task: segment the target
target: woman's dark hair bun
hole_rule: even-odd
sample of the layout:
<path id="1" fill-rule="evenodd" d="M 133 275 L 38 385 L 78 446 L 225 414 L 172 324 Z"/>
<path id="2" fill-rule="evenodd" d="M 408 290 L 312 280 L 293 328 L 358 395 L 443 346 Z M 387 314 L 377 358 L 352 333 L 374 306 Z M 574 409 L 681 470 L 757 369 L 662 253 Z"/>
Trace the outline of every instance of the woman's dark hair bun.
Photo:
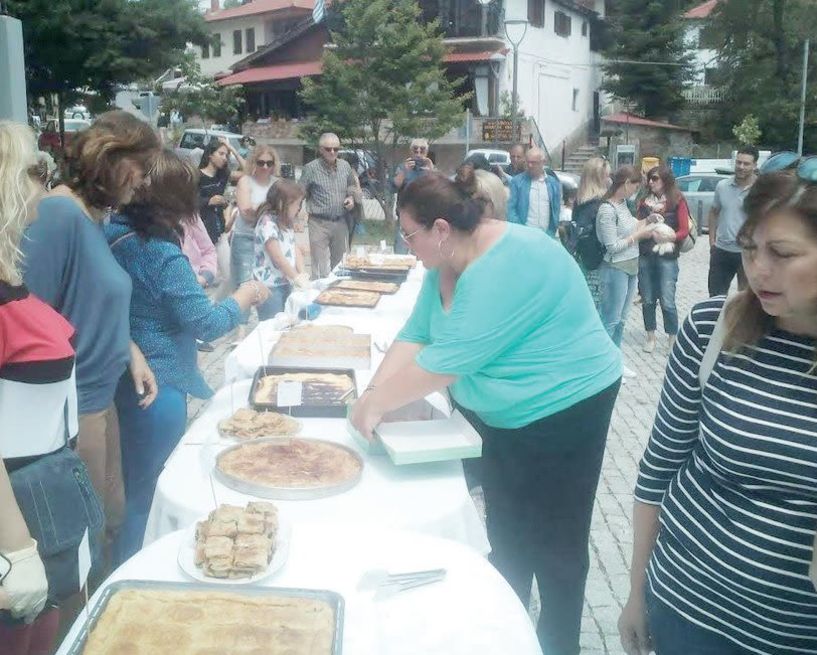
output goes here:
<path id="1" fill-rule="evenodd" d="M 452 181 L 439 173 L 428 173 L 413 182 L 401 193 L 397 208 L 410 211 L 415 221 L 429 229 L 437 219 L 443 218 L 455 229 L 468 233 L 473 232 L 481 220 L 483 208 L 479 202 L 471 197 L 469 190 L 472 181 Z"/>

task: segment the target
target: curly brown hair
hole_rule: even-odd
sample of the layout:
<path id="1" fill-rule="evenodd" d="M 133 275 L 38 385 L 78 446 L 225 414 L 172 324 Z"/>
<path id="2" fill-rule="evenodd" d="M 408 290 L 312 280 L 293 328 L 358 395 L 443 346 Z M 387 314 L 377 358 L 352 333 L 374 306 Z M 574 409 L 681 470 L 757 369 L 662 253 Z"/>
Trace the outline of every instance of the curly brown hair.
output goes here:
<path id="1" fill-rule="evenodd" d="M 158 136 L 149 125 L 135 116 L 123 111 L 111 111 L 103 114 L 87 129 L 78 134 L 66 154 L 63 178 L 69 188 L 91 206 L 96 208 L 117 207 L 130 184 L 131 170 L 122 163 L 129 162 L 141 168 L 146 174 L 161 146 Z"/>

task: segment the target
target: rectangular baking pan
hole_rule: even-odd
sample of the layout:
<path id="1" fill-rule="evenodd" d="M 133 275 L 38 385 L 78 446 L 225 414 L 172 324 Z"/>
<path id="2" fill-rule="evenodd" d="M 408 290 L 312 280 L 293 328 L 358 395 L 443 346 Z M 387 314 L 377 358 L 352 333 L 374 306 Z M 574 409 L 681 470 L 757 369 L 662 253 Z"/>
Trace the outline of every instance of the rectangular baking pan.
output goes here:
<path id="1" fill-rule="evenodd" d="M 262 411 L 275 411 L 297 417 L 338 418 L 346 418 L 347 406 L 357 399 L 357 386 L 355 370 L 351 368 L 305 368 L 282 366 L 268 366 L 259 367 L 254 376 L 249 394 L 249 405 L 254 409 Z M 280 407 L 273 402 L 267 403 L 255 403 L 254 397 L 261 378 L 268 375 L 285 373 L 328 373 L 348 375 L 354 384 L 353 390 L 342 403 L 330 405 L 305 405 Z"/>
<path id="2" fill-rule="evenodd" d="M 68 655 L 81 655 L 85 647 L 89 632 L 93 630 L 111 599 L 117 592 L 129 589 L 171 591 L 197 591 L 223 593 L 224 592 L 251 597 L 267 596 L 272 597 L 296 597 L 323 601 L 332 607 L 335 613 L 335 631 L 331 655 L 342 655 L 343 643 L 344 609 L 344 598 L 334 591 L 296 588 L 278 588 L 253 585 L 235 585 L 209 584 L 197 582 L 179 582 L 140 580 L 121 580 L 110 584 L 103 591 L 99 600 L 90 611 L 89 621 L 80 631 L 77 637 L 68 650 Z"/>
<path id="3" fill-rule="evenodd" d="M 362 335 L 355 333 L 350 335 L 362 341 L 364 336 L 368 339 L 367 356 L 337 355 L 322 354 L 321 343 L 314 344 L 314 352 L 308 356 L 295 354 L 285 355 L 278 354 L 276 351 L 278 344 L 273 347 L 270 353 L 268 363 L 272 366 L 305 369 L 346 369 L 369 370 L 371 366 L 371 335 Z"/>
<path id="4" fill-rule="evenodd" d="M 397 285 L 397 288 L 392 291 L 379 291 L 371 289 L 361 289 L 358 291 L 366 291 L 383 295 L 392 295 L 398 292 L 401 284 L 395 281 L 387 280 L 389 281 L 369 280 L 348 280 L 340 279 L 330 285 L 327 290 L 335 288 L 339 291 L 354 291 L 359 289 L 349 289 L 342 286 L 343 282 L 353 281 L 362 282 L 379 282 Z"/>
<path id="5" fill-rule="evenodd" d="M 326 289 L 316 298 L 314 302 L 323 306 L 345 308 L 353 308 L 374 309 L 380 301 L 382 294 L 377 294 L 377 300 L 373 303 L 345 303 L 322 301 L 321 295 L 330 289 Z"/>

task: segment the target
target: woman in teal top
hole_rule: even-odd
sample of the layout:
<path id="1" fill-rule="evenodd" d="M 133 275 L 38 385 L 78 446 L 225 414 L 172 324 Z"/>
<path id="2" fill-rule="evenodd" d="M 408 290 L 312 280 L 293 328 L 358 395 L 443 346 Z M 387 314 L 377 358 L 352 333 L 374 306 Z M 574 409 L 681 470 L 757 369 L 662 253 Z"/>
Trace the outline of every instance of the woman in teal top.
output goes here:
<path id="1" fill-rule="evenodd" d="M 605 332 L 579 267 L 561 245 L 541 231 L 481 217 L 481 207 L 454 183 L 436 174 L 416 180 L 400 197 L 400 221 L 403 237 L 428 270 L 414 311 L 367 388 L 352 410 L 352 422 L 368 439 L 384 414 L 446 387 L 483 438 L 483 488 L 492 561 L 527 607 L 534 573 L 537 577 L 542 609 L 537 630 L 544 652 L 577 655 L 588 555 L 589 528 L 608 428 L 621 377 L 621 355 Z"/>

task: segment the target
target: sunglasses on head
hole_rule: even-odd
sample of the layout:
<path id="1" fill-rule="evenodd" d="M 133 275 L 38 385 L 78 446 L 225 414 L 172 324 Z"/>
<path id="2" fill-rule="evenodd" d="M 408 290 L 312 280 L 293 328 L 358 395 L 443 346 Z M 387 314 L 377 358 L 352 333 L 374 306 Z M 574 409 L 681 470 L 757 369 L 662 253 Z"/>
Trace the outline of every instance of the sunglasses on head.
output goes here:
<path id="1" fill-rule="evenodd" d="M 257 165 L 261 167 L 270 168 L 271 168 L 275 165 L 275 161 L 273 160 L 259 160 L 261 159 L 257 160 Z"/>
<path id="2" fill-rule="evenodd" d="M 426 147 L 420 146 L 412 146 L 411 150 L 414 152 L 424 152 L 428 149 Z"/>
<path id="3" fill-rule="evenodd" d="M 660 180 L 660 176 L 656 175 L 654 175 L 649 177 L 649 181 L 653 182 L 656 181 Z"/>
<path id="4" fill-rule="evenodd" d="M 331 152 L 337 152 L 341 149 L 338 147 L 327 147 L 323 146 L 321 147 L 324 151 Z"/>
<path id="5" fill-rule="evenodd" d="M 760 168 L 760 174 L 791 170 L 795 171 L 799 179 L 811 183 L 817 183 L 817 156 L 810 156 L 802 157 L 796 153 L 789 151 L 784 151 L 771 155 Z"/>

